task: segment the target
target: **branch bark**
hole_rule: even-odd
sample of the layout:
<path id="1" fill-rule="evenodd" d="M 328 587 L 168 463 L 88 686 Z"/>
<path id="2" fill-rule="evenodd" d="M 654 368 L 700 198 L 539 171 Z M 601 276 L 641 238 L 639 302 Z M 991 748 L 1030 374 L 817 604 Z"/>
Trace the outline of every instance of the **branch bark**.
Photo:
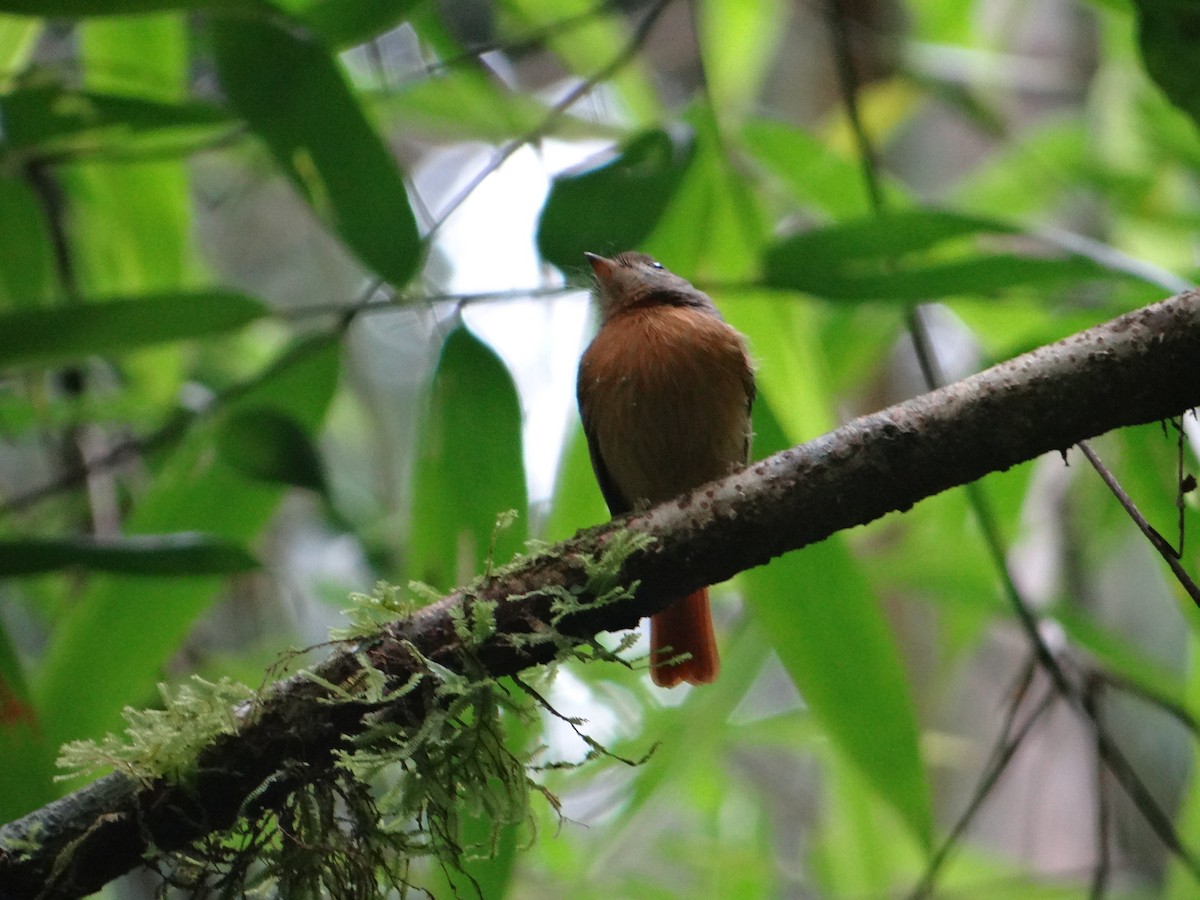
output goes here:
<path id="1" fill-rule="evenodd" d="M 579 599 L 587 603 L 585 559 L 597 556 L 621 528 L 645 532 L 654 542 L 627 559 L 620 574 L 625 583 L 641 582 L 633 600 L 577 613 L 559 629 L 582 635 L 631 627 L 677 594 L 728 579 L 736 573 L 951 488 L 1107 431 L 1175 416 L 1200 403 L 1200 292 L 1190 291 L 1049 345 L 952 385 L 848 423 L 830 434 L 761 461 L 736 474 L 648 511 L 580 533 L 548 554 L 486 580 L 474 596 L 498 601 L 496 634 L 471 655 L 496 677 L 548 662 L 555 646 L 511 640 L 545 633 L 551 614 L 551 585 L 584 592 Z M 274 684 L 255 708 L 243 710 L 240 732 L 216 739 L 200 754 L 195 779 L 186 786 L 110 775 L 0 829 L 0 898 L 81 897 L 142 863 L 147 853 L 184 848 L 198 837 L 230 826 L 238 814 L 269 808 L 287 791 L 331 767 L 334 753 L 362 730 L 363 714 L 379 710 L 363 702 L 330 702 L 329 692 L 307 677 L 295 676 Z M 360 668 L 358 652 L 401 685 L 431 661 L 457 670 L 463 657 L 450 612 L 470 599 L 456 592 L 352 647 L 340 649 L 315 668 L 323 680 L 350 684 Z M 400 721 L 420 723 L 430 697 L 418 689 L 390 705 L 387 713 Z"/>

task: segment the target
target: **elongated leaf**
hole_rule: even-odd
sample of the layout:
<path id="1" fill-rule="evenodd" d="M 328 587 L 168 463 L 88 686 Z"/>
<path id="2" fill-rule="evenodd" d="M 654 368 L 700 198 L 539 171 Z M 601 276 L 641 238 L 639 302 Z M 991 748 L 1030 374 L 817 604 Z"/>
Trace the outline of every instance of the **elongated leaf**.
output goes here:
<path id="1" fill-rule="evenodd" d="M 0 617 L 0 756 L 4 761 L 4 768 L 9 775 L 6 780 L 4 796 L 0 796 L 0 817 L 7 819 L 21 810 L 36 807 L 44 798 L 47 788 L 42 778 L 47 770 L 42 757 L 44 751 L 39 740 L 40 725 L 38 712 L 33 702 L 20 654 Z"/>
<path id="2" fill-rule="evenodd" d="M 700 105 L 686 118 L 695 135 L 693 157 L 666 211 L 643 247 L 674 271 L 690 278 L 747 281 L 757 275 L 763 240 L 768 231 L 767 223 L 757 201 L 749 191 L 744 175 L 732 164 L 726 153 L 719 125 L 710 109 Z"/>
<path id="3" fill-rule="evenodd" d="M 77 18 L 95 16 L 110 16 L 133 15 L 184 10 L 235 11 L 250 13 L 267 14 L 272 8 L 263 0 L 0 0 L 0 13 L 59 18 Z"/>
<path id="4" fill-rule="evenodd" d="M 1196 89 L 1196 76 L 1193 62 L 1200 47 L 1200 7 L 1189 0 L 1133 0 L 1138 22 L 1138 41 L 1146 71 L 1172 103 L 1185 112 L 1195 124 L 1200 125 L 1200 94 Z"/>
<path id="5" fill-rule="evenodd" d="M 921 844 L 929 846 L 932 819 L 926 778 L 918 747 L 919 734 L 907 682 L 894 641 L 866 581 L 839 535 L 772 561 L 769 565 L 739 575 L 754 614 L 804 699 L 842 753 L 851 761 L 877 793 L 896 809 Z M 782 432 L 764 403 L 759 403 L 755 414 L 756 455 L 773 453 L 787 445 Z"/>
<path id="6" fill-rule="evenodd" d="M 286 9 L 300 21 L 320 34 L 323 40 L 332 47 L 346 47 L 365 42 L 401 23 L 421 0 L 312 0 L 298 3 L 293 0 L 280 0 L 278 5 Z"/>
<path id="7" fill-rule="evenodd" d="M 1051 283 L 1062 283 L 1102 278 L 1106 274 L 1098 265 L 1081 257 L 1066 257 L 1059 259 L 1030 258 L 1009 254 L 991 256 L 982 256 L 951 263 L 930 265 L 907 271 L 857 276 L 810 278 L 806 287 L 794 282 L 792 287 L 832 299 L 879 299 L 911 302 L 960 295 L 988 294 L 1014 287 Z"/>
<path id="8" fill-rule="evenodd" d="M 778 0 L 708 0 L 699 5 L 700 31 L 708 92 L 717 111 L 722 115 L 740 111 L 754 103 L 771 68 L 779 44 L 787 30 L 779 27 L 783 4 Z"/>
<path id="9" fill-rule="evenodd" d="M 6 87 L 8 78 L 15 73 L 24 71 L 36 48 L 37 41 L 46 25 L 41 19 L 0 15 L 0 74 L 0 87 Z"/>
<path id="10" fill-rule="evenodd" d="M 988 253 L 968 244 L 965 251 L 958 246 L 963 240 L 985 235 L 1013 235 L 1017 230 L 1000 222 L 935 210 L 910 210 L 891 215 L 860 220 L 794 235 L 766 248 L 763 275 L 768 285 L 798 290 L 834 299 L 880 299 L 914 301 L 955 295 L 988 293 L 1016 286 L 1057 281 L 1076 281 L 1103 277 L 1112 278 L 1113 274 L 1085 257 L 1066 255 L 1057 258 L 1025 257 L 1006 252 Z"/>
<path id="11" fill-rule="evenodd" d="M 802 130 L 779 122 L 759 119 L 748 122 L 742 131 L 742 143 L 756 161 L 768 170 L 796 201 L 839 220 L 868 214 L 871 210 L 871 201 L 858 163 L 836 153 L 822 141 Z M 883 188 L 889 204 L 896 205 L 910 202 L 896 182 L 884 178 Z"/>
<path id="12" fill-rule="evenodd" d="M 22 365 L 74 358 L 85 355 L 119 352 L 170 341 L 210 336 L 234 330 L 266 315 L 267 310 L 261 303 L 245 295 L 224 291 L 188 292 L 77 304 L 52 308 L 20 310 L 0 317 L 0 366 Z"/>
<path id="13" fill-rule="evenodd" d="M 238 573 L 257 568 L 258 562 L 239 544 L 209 535 L 185 532 L 160 535 L 137 535 L 119 539 L 65 538 L 10 540 L 0 541 L 0 575 L 7 577 L 28 575 L 72 568 L 150 576 L 188 576 Z"/>
<path id="14" fill-rule="evenodd" d="M 545 106 L 534 97 L 512 94 L 480 71 L 473 69 L 455 69 L 433 78 L 428 78 L 406 85 L 402 91 L 390 90 L 368 95 L 369 106 L 429 138 L 440 140 L 478 140 L 501 144 L 514 136 L 540 128 L 547 115 Z M 565 118 L 555 126 L 556 137 L 596 139 L 598 130 L 595 124 Z"/>
<path id="15" fill-rule="evenodd" d="M 527 498 L 522 450 L 520 408 L 514 384 L 500 358 L 466 328 L 459 327 L 445 341 L 435 377 L 415 471 L 409 575 L 413 578 L 446 590 L 481 571 L 490 553 L 496 564 L 503 564 L 522 548 L 527 529 Z M 521 517 L 509 527 L 497 532 L 497 516 L 514 509 Z"/>
<path id="16" fill-rule="evenodd" d="M 32 190 L 23 180 L 0 177 L 0 309 L 42 305 L 53 297 L 57 289 L 52 242 L 45 214 Z"/>
<path id="17" fill-rule="evenodd" d="M 64 195 L 73 272 L 79 297 L 141 296 L 195 289 L 199 264 L 194 228 L 194 206 L 189 165 L 175 153 L 163 153 L 162 158 L 137 161 L 92 158 L 56 165 L 55 173 Z M 163 13 L 154 15 L 90 18 L 74 28 L 84 76 L 83 87 L 96 95 L 170 105 L 186 103 L 189 98 L 190 35 L 185 16 Z M 149 402 L 162 408 L 177 403 L 191 349 L 169 342 L 122 357 L 123 395 L 133 404 Z"/>
<path id="18" fill-rule="evenodd" d="M 539 251 L 546 260 L 565 270 L 582 266 L 584 252 L 614 253 L 639 246 L 652 231 L 675 193 L 693 158 L 693 141 L 689 138 L 680 140 L 663 131 L 645 132 L 629 143 L 617 157 L 599 167 L 580 173 L 561 176 L 555 180 L 539 221 L 537 237 Z"/>
<path id="19" fill-rule="evenodd" d="M 294 417 L 270 408 L 243 409 L 226 419 L 218 436 L 218 449 L 228 463 L 250 477 L 324 491 L 325 480 L 319 453 L 308 433 Z"/>
<path id="20" fill-rule="evenodd" d="M 0 97 L 0 109 L 5 125 L 5 152 L 34 153 L 52 155 L 121 155 L 140 149 L 185 146 L 232 128 L 237 122 L 219 108 L 200 102 L 167 103 L 136 97 L 72 90 L 60 85 L 40 85 L 17 90 Z"/>
<path id="21" fill-rule="evenodd" d="M 422 245 L 399 167 L 378 134 L 372 129 L 330 51 L 307 32 L 290 31 L 271 22 L 220 18 L 212 24 L 215 58 L 222 85 L 230 104 L 266 144 L 276 161 L 322 219 L 366 265 L 397 286 L 405 285 L 417 270 Z"/>

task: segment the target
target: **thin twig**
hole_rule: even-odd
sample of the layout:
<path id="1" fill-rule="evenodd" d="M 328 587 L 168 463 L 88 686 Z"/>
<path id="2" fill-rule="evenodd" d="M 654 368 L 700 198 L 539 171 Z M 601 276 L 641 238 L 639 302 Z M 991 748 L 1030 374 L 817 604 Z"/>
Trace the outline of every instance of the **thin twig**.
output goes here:
<path id="1" fill-rule="evenodd" d="M 1012 692 L 1012 700 L 1006 712 L 1005 719 L 979 781 L 966 807 L 942 843 L 931 857 L 919 882 L 909 894 L 910 900 L 919 900 L 930 896 L 942 867 L 982 805 L 1037 722 L 1059 696 L 1058 690 L 1047 690 L 1014 735 L 1012 730 L 1022 701 L 1030 684 L 1035 668 L 1032 658 L 1023 669 L 1018 679 L 1018 689 Z"/>
<path id="2" fill-rule="evenodd" d="M 1087 441 L 1079 441 L 1078 447 L 1094 468 L 1133 521 L 1165 561 L 1180 584 L 1199 608 L 1200 606 L 1200 589 L 1183 567 L 1175 549 L 1149 523 L 1110 471 L 1103 463 Z"/>
<path id="3" fill-rule="evenodd" d="M 1185 496 L 1186 492 L 1184 470 L 1184 456 L 1185 434 L 1182 419 L 1171 421 L 1177 432 L 1177 446 L 1176 497 L 1178 540 L 1176 556 L 1182 559 L 1184 552 L 1185 546 Z"/>
<path id="4" fill-rule="evenodd" d="M 1129 694 L 1159 709 L 1176 720 L 1190 731 L 1194 737 L 1200 737 L 1200 725 L 1193 714 L 1178 703 L 1161 696 L 1147 687 L 1115 673 L 1097 669 L 1092 672 L 1089 677 L 1100 680 L 1105 684 Z"/>
<path id="5" fill-rule="evenodd" d="M 487 291 L 460 293 L 446 293 L 415 296 L 403 294 L 394 294 L 385 298 L 373 298 L 346 303 L 313 304 L 281 310 L 276 314 L 278 318 L 291 321 L 298 321 L 328 315 L 350 315 L 354 316 L 394 311 L 398 308 L 426 307 L 442 303 L 453 303 L 459 306 L 474 305 L 479 303 L 555 297 L 578 292 L 584 288 L 568 285 L 558 286 L 502 289 Z M 374 282 L 371 290 L 377 290 L 383 287 L 382 283 Z"/>
<path id="6" fill-rule="evenodd" d="M 834 46 L 834 58 L 847 115 L 858 153 L 871 207 L 877 215 L 885 214 L 886 206 L 881 184 L 877 159 L 872 142 L 866 132 L 857 100 L 859 80 L 855 67 L 850 40 L 849 27 L 843 3 L 838 0 L 827 0 L 828 17 Z"/>
<path id="7" fill-rule="evenodd" d="M 574 104 L 587 95 L 621 68 L 638 52 L 656 21 L 672 0 L 659 0 L 649 10 L 635 29 L 626 45 L 609 63 L 575 86 L 560 100 L 552 105 L 542 121 L 522 135 L 507 142 L 495 151 L 487 163 L 450 202 L 434 222 L 426 235 L 427 239 L 437 233 L 449 218 L 482 183 L 522 147 L 544 137 L 558 122 Z"/>
<path id="8" fill-rule="evenodd" d="M 1097 744 L 1094 773 L 1097 813 L 1096 824 L 1097 858 L 1093 872 L 1089 895 L 1094 900 L 1100 900 L 1106 892 L 1111 870 L 1109 839 L 1112 826 L 1110 804 L 1105 786 L 1106 766 L 1102 752 Z M 1098 733 L 1104 728 L 1101 704 L 1104 682 L 1090 677 L 1086 683 L 1083 698 L 1085 708 L 1095 723 Z"/>

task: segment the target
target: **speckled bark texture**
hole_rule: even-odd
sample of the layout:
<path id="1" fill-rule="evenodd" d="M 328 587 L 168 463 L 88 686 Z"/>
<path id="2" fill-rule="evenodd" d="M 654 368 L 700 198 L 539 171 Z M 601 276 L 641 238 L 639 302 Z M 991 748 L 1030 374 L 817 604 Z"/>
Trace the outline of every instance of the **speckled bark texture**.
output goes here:
<path id="1" fill-rule="evenodd" d="M 548 584 L 580 589 L 586 582 L 582 558 L 599 553 L 618 528 L 638 529 L 655 537 L 653 545 L 626 560 L 622 575 L 641 584 L 634 601 L 577 614 L 565 627 L 580 635 L 629 627 L 671 599 L 661 593 L 668 585 L 674 594 L 725 580 L 736 573 L 957 485 L 1118 427 L 1161 420 L 1200 405 L 1200 293 L 1188 292 L 1066 339 L 924 396 L 848 423 L 829 435 L 755 463 L 740 473 L 638 515 L 581 533 L 552 552 L 484 584 L 478 595 L 499 600 L 498 633 L 472 655 L 496 676 L 543 663 L 554 654 L 550 643 L 514 646 L 509 636 L 546 632 L 550 599 L 543 591 Z M 253 799 L 249 811 L 269 806 L 298 782 L 284 771 L 318 775 L 331 765 L 332 752 L 351 739 L 368 707 L 362 703 L 332 702 L 312 680 L 296 677 L 276 684 L 253 713 L 246 711 L 241 733 L 216 740 L 201 756 L 197 780 L 187 788 L 161 783 L 145 785 L 113 775 L 0 829 L 0 898 L 79 897 L 140 864 L 149 847 L 172 849 L 231 823 L 243 803 L 270 777 L 273 786 Z M 465 598 L 453 594 L 359 646 L 337 652 L 318 668 L 328 682 L 349 683 L 357 670 L 356 649 L 402 684 L 422 664 L 409 648 L 452 669 L 461 666 L 461 651 L 449 612 Z M 386 711 L 400 721 L 420 722 L 430 695 L 417 690 Z"/>

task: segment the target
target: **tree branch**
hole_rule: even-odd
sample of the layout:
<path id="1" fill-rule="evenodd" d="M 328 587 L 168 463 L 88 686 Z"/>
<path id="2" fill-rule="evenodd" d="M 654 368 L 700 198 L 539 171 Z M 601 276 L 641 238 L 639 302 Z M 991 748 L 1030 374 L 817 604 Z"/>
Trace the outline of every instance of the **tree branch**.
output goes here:
<path id="1" fill-rule="evenodd" d="M 315 668 L 323 682 L 347 686 L 361 674 L 362 658 L 400 685 L 435 664 L 461 671 L 466 657 L 496 677 L 544 663 L 556 654 L 553 642 L 531 640 L 549 633 L 555 587 L 578 592 L 581 603 L 590 601 L 585 561 L 598 557 L 624 529 L 645 533 L 654 541 L 624 561 L 619 578 L 640 584 L 632 601 L 586 609 L 558 625 L 558 630 L 582 636 L 631 627 L 679 593 L 728 579 L 736 573 L 947 489 L 1116 428 L 1169 418 L 1200 404 L 1200 292 L 1185 292 L 915 399 L 848 423 L 830 434 L 780 453 L 679 499 L 586 532 L 475 587 L 470 595 L 458 591 L 383 630 L 375 637 L 338 651 Z M 347 748 L 371 712 L 408 725 L 422 722 L 432 699 L 421 687 L 385 705 L 340 699 L 310 677 L 297 675 L 273 685 L 257 703 L 240 711 L 239 733 L 216 738 L 199 756 L 195 776 L 187 786 L 111 775 L 0 829 L 0 897 L 78 897 L 142 863 L 147 853 L 179 849 L 245 815 L 274 807 L 284 795 L 331 768 L 336 750 Z M 453 613 L 479 599 L 497 601 L 495 634 L 467 652 L 457 636 Z"/>

